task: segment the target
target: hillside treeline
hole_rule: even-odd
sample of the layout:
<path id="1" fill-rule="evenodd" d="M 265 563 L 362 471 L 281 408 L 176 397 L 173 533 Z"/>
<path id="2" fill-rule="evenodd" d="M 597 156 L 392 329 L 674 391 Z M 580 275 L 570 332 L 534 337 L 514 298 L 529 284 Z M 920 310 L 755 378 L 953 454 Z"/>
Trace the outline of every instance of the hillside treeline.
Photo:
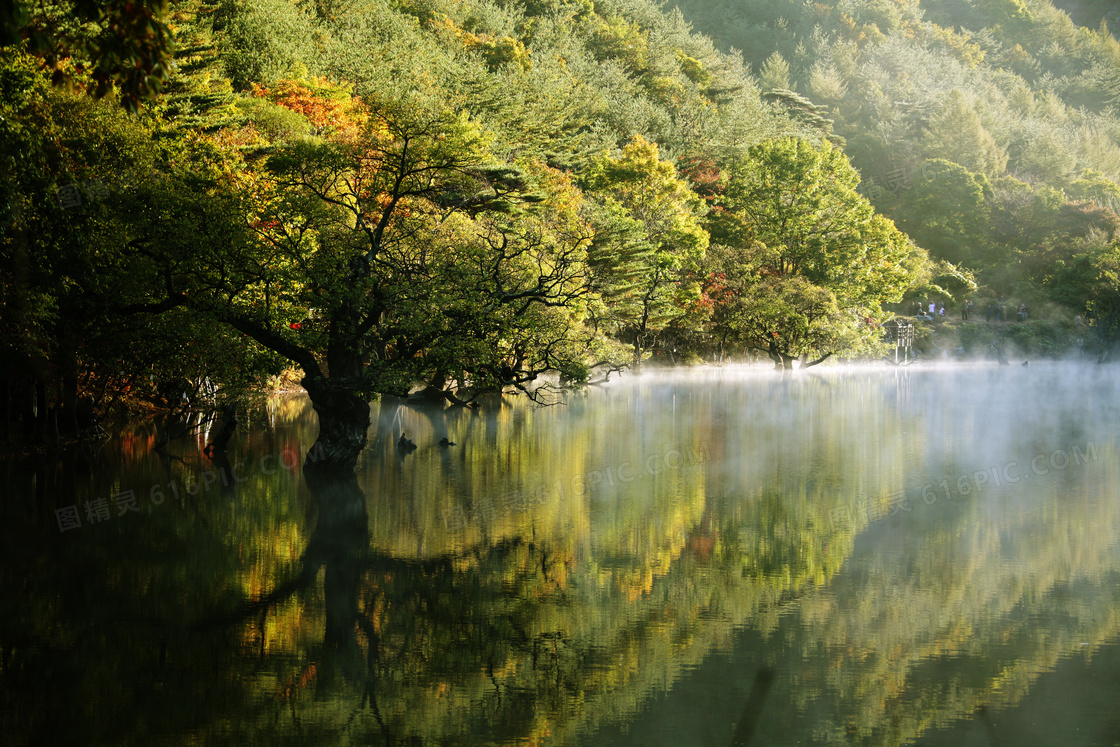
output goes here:
<path id="1" fill-rule="evenodd" d="M 916 299 L 1013 298 L 1114 334 L 1120 156 L 1116 111 L 1120 46 L 1106 28 L 1084 29 L 1048 3 L 700 3 L 668 11 L 644 0 L 517 2 L 290 2 L 286 0 L 95 4 L 77 1 L 18 5 L 0 56 L 0 135 L 3 139 L 2 357 L 8 429 L 36 439 L 81 429 L 115 402 L 163 405 L 237 399 L 286 367 L 297 369 L 341 455 L 360 445 L 370 397 L 415 392 L 461 405 L 500 388 L 546 399 L 556 387 L 600 378 L 624 366 L 753 355 L 782 365 L 879 355 L 884 321 Z"/>

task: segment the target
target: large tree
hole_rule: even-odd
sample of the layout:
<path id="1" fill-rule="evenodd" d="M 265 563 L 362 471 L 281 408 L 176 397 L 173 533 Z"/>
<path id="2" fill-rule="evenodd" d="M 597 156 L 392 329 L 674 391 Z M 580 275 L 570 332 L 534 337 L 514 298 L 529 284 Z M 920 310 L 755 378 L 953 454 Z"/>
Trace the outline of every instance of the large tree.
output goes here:
<path id="1" fill-rule="evenodd" d="M 991 228 L 988 200 L 992 190 L 985 175 L 971 172 L 959 164 L 942 159 L 925 161 L 915 175 L 913 187 L 902 194 L 900 225 L 916 242 L 937 258 L 971 267 L 984 267 L 1001 258 L 992 254 L 990 234 Z"/>
<path id="2" fill-rule="evenodd" d="M 612 297 L 609 317 L 621 337 L 633 345 L 633 367 L 640 369 L 643 356 L 657 343 L 660 333 L 672 323 L 684 317 L 699 298 L 699 269 L 709 238 L 701 223 L 703 204 L 684 179 L 678 177 L 674 165 L 660 159 L 658 146 L 636 135 L 617 157 L 600 157 L 583 178 L 583 185 L 596 192 L 613 209 L 617 231 L 625 237 L 611 244 L 603 262 L 612 265 L 604 280 L 605 289 Z"/>
<path id="3" fill-rule="evenodd" d="M 277 148 L 254 168 L 231 162 L 217 164 L 213 175 L 190 175 L 164 195 L 172 203 L 160 206 L 155 195 L 135 214 L 133 243 L 148 248 L 147 275 L 165 277 L 163 297 L 147 304 L 151 310 L 184 305 L 230 327 L 298 365 L 319 418 L 320 434 L 309 458 L 320 465 L 351 468 L 366 440 L 370 398 L 381 393 L 405 398 L 416 383 L 429 382 L 435 395 L 462 403 L 481 390 L 514 387 L 533 395 L 536 381 L 546 371 L 583 379 L 594 340 L 581 323 L 591 283 L 584 257 L 593 234 L 581 216 L 581 198 L 563 176 L 539 164 L 497 163 L 489 154 L 487 133 L 480 125 L 441 103 L 435 92 L 398 91 L 376 101 L 352 101 L 337 111 L 335 125 L 318 138 L 305 138 Z M 310 90 L 291 101 L 303 111 L 316 111 L 316 98 Z M 175 227 L 192 224 L 186 241 Z M 205 154 L 194 153 L 191 162 L 205 162 Z"/>
<path id="4" fill-rule="evenodd" d="M 718 284 L 725 289 L 719 300 L 726 308 L 716 311 L 722 337 L 731 332 L 742 343 L 766 353 L 778 364 L 789 369 L 796 358 L 820 360 L 836 352 L 854 352 L 874 342 L 874 323 L 883 316 L 882 302 L 897 302 L 917 271 L 912 256 L 915 250 L 905 236 L 855 191 L 860 179 L 841 151 L 826 142 L 818 144 L 792 137 L 761 142 L 728 169 L 727 183 L 712 225 L 715 239 L 729 247 L 716 254 L 721 262 L 712 268 L 723 275 Z"/>
<path id="5" fill-rule="evenodd" d="M 25 438 L 71 438 L 91 428 L 94 407 L 102 413 L 119 405 L 208 406 L 217 399 L 236 400 L 263 384 L 267 373 L 278 373 L 277 359 L 256 347 L 233 344 L 234 332 L 217 329 L 204 317 L 181 308 L 163 318 L 153 320 L 147 313 L 152 295 L 165 291 L 164 275 L 136 269 L 151 264 L 152 242 L 161 247 L 175 241 L 197 248 L 204 245 L 208 224 L 190 219 L 203 195 L 192 196 L 191 184 L 178 191 L 168 188 L 178 180 L 158 176 L 173 158 L 152 136 L 150 119 L 130 115 L 116 106 L 50 87 L 29 56 L 9 50 L 0 53 L 0 165 L 0 209 L 3 215 L 0 245 L 0 391 L 3 395 L 1 421 L 21 420 Z M 135 241 L 128 222 L 141 219 L 151 222 L 150 243 Z M 168 220 L 173 205 L 185 215 L 183 221 Z"/>

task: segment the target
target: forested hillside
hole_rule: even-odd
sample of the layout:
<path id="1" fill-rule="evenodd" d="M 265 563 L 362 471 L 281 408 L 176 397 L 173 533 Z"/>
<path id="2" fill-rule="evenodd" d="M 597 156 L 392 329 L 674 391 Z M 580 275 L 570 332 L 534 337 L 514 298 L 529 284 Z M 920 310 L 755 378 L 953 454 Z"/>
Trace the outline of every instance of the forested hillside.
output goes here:
<path id="1" fill-rule="evenodd" d="M 163 405 L 235 399 L 287 365 L 298 368 L 321 416 L 323 457 L 345 464 L 362 444 L 369 397 L 425 388 L 429 396 L 461 405 L 502 387 L 547 399 L 548 388 L 585 381 L 653 357 L 670 363 L 753 352 L 785 365 L 880 354 L 883 322 L 912 299 L 1015 298 L 1068 321 L 1079 312 L 1108 339 L 1114 336 L 1120 163 L 1120 45 L 1106 28 L 1082 29 L 1047 2 L 703 2 L 665 10 L 646 0 L 464 0 L 147 2 L 98 4 L 75 0 L 70 4 L 25 3 L 7 24 L 0 62 L 0 135 L 3 139 L 2 346 L 9 422 L 40 438 L 83 427 L 85 410 L 141 400 Z"/>
<path id="2" fill-rule="evenodd" d="M 762 95 L 798 96 L 827 120 L 862 177 L 861 192 L 930 254 L 976 272 L 982 300 L 1004 297 L 1057 317 L 1088 312 L 1104 345 L 1116 331 L 1116 238 L 1120 223 L 1120 47 L 1107 22 L 1120 23 L 1112 3 L 1074 2 L 1062 3 L 1086 28 L 1048 0 L 862 0 L 828 3 L 679 1 L 684 16 L 725 49 L 738 49 L 757 74 Z"/>

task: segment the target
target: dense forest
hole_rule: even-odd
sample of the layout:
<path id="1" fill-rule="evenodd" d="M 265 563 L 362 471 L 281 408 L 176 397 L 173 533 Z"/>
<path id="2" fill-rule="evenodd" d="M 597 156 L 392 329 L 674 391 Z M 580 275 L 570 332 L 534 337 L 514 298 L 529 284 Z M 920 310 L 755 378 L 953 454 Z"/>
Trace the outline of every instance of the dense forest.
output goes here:
<path id="1" fill-rule="evenodd" d="M 972 272 L 979 286 L 975 299 L 984 306 L 1004 297 L 1013 309 L 1023 302 L 1046 318 L 1069 323 L 1080 313 L 1094 329 L 1093 342 L 1104 359 L 1116 331 L 1116 242 L 1120 204 L 1120 45 L 1108 25 L 1120 22 L 1113 3 L 1008 0 L 875 0 L 828 3 L 772 2 L 685 2 L 677 3 L 697 30 L 710 34 L 720 48 L 739 50 L 757 76 L 762 96 L 786 102 L 807 121 L 813 119 L 839 143 L 862 176 L 860 192 L 933 257 Z"/>
<path id="2" fill-rule="evenodd" d="M 365 443 L 371 397 L 415 394 L 463 406 L 501 388 L 547 401 L 559 390 L 653 360 L 675 363 L 757 354 L 783 367 L 882 355 L 884 322 L 920 301 L 1025 304 L 1055 332 L 1067 331 L 1103 361 L 1120 333 L 1120 118 L 1120 44 L 1107 28 L 1108 4 L 1069 4 L 1081 25 L 1047 0 L 887 0 L 695 2 L 671 9 L 643 0 L 364 0 L 89 3 L 24 2 L 0 22 L 0 137 L 3 141 L 0 362 L 7 439 L 50 440 L 87 430 L 98 412 L 143 402 L 167 408 L 235 402 L 287 368 L 295 368 L 322 427 L 312 460 L 349 466 Z"/>

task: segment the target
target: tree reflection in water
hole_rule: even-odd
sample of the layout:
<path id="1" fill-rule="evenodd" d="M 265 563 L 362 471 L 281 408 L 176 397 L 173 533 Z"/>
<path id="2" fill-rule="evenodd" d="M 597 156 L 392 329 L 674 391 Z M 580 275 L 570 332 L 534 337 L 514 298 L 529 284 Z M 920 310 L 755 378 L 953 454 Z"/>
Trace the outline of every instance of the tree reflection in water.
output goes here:
<path id="1" fill-rule="evenodd" d="M 87 459 L 4 464 L 5 508 L 0 594 L 21 601 L 0 611 L 4 734 L 10 743 L 185 744 L 587 744 L 646 739 L 663 712 L 686 724 L 670 694 L 695 670 L 734 650 L 743 666 L 697 685 L 710 702 L 725 696 L 725 709 L 690 731 L 711 743 L 896 745 L 987 708 L 994 720 L 1062 658 L 1108 645 L 1117 633 L 1120 506 L 1104 499 L 1120 482 L 1108 403 L 1091 416 L 1072 417 L 1063 409 L 1012 416 L 1022 399 L 1015 378 L 968 378 L 1001 416 L 981 418 L 907 376 L 767 379 L 698 385 L 656 379 L 571 401 L 566 409 L 419 410 L 382 402 L 367 457 L 356 474 L 280 470 L 134 515 L 60 535 L 52 520 L 55 506 L 128 486 L 162 484 L 196 467 L 187 452 L 165 462 L 124 445 Z M 911 491 L 912 511 L 871 523 L 855 511 L 850 525 L 836 525 L 835 512 L 860 496 L 877 497 L 1016 459 L 1021 471 L 1040 450 L 1094 441 L 1098 461 L 929 506 Z M 484 512 L 480 508 L 500 490 L 512 495 L 673 449 L 696 448 L 710 444 L 704 463 L 515 509 Z M 314 441 L 302 409 L 294 406 L 291 423 L 248 432 L 233 465 Z M 402 460 L 392 448 L 404 430 L 419 448 Z M 1103 404 L 1112 401 L 1116 385 L 1093 379 L 1091 389 Z M 453 508 L 470 511 L 470 521 L 457 527 L 444 519 Z M 646 407 L 648 401 L 673 402 L 675 410 Z M 436 445 L 446 435 L 461 445 L 450 449 Z"/>

